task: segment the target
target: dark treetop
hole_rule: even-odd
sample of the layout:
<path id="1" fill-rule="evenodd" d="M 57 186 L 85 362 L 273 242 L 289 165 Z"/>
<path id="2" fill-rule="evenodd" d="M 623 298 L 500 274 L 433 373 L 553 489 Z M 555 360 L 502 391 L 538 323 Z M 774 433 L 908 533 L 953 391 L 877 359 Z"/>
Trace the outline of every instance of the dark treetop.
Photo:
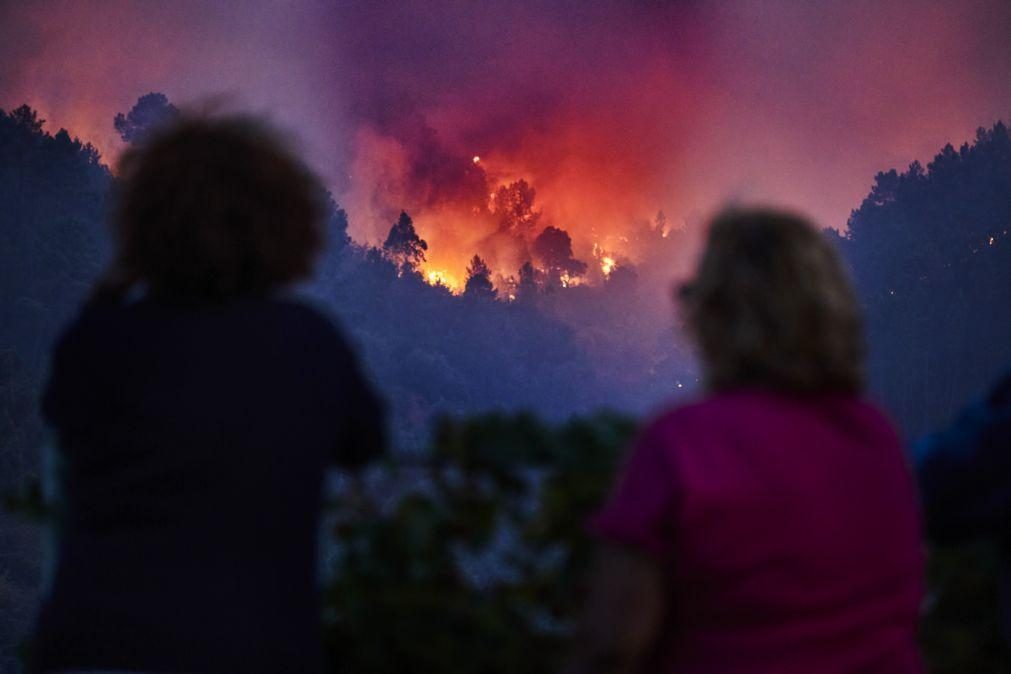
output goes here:
<path id="1" fill-rule="evenodd" d="M 40 667 L 107 667 L 148 670 L 238 672 L 318 671 L 322 668 L 316 584 L 316 539 L 324 471 L 329 463 L 357 467 L 380 452 L 383 444 L 382 411 L 339 333 L 321 314 L 295 302 L 251 299 L 213 308 L 171 307 L 148 301 L 88 308 L 59 341 L 43 412 L 58 434 L 60 467 L 59 538 L 53 582 L 38 623 L 36 651 Z"/>

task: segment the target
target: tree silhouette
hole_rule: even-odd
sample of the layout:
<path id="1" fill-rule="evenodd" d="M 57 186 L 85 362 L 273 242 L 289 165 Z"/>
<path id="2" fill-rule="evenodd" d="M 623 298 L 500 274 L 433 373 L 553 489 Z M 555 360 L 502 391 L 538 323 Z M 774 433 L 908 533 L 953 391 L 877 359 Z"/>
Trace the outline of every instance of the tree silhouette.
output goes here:
<path id="1" fill-rule="evenodd" d="M 65 322 L 74 315 L 103 264 L 106 207 L 111 178 L 94 147 L 70 136 L 64 129 L 51 134 L 44 130 L 44 120 L 28 105 L 7 112 L 0 110 L 0 355 L 0 494 L 21 493 L 30 475 L 39 475 L 39 449 L 44 443 L 44 432 L 38 409 L 49 349 Z M 0 623 L 0 671 L 19 671 L 13 659 L 17 644 L 29 628 L 38 595 L 38 548 L 24 518 L 0 506 L 0 533 L 4 558 L 0 565 L 0 592 L 4 618 Z"/>
<path id="2" fill-rule="evenodd" d="M 518 279 L 516 287 L 516 298 L 519 300 L 528 300 L 537 295 L 539 288 L 537 277 L 537 271 L 530 261 L 526 261 L 521 267 L 518 272 Z"/>
<path id="3" fill-rule="evenodd" d="M 667 231 L 668 223 L 667 218 L 663 210 L 659 210 L 653 222 L 653 231 L 663 236 Z"/>
<path id="4" fill-rule="evenodd" d="M 128 143 L 135 143 L 141 140 L 152 130 L 175 119 L 179 114 L 178 109 L 170 103 L 164 94 L 153 92 L 140 97 L 134 106 L 126 115 L 119 113 L 114 117 L 114 127 L 124 141 Z"/>
<path id="5" fill-rule="evenodd" d="M 348 217 L 346 211 L 337 204 L 328 190 L 324 197 L 326 208 L 326 224 L 325 228 L 328 244 L 331 250 L 338 251 L 342 250 L 352 242 L 348 232 Z"/>
<path id="6" fill-rule="evenodd" d="M 532 248 L 534 255 L 541 264 L 547 274 L 549 283 L 556 285 L 561 282 L 562 276 L 575 277 L 583 275 L 587 269 L 587 265 L 573 257 L 571 239 L 565 231 L 553 226 L 547 226 L 534 240 Z"/>
<path id="7" fill-rule="evenodd" d="M 32 134 L 41 134 L 45 120 L 39 119 L 36 111 L 26 104 L 24 104 L 9 113 L 9 119 L 18 127 Z"/>
<path id="8" fill-rule="evenodd" d="M 464 293 L 467 296 L 472 297 L 495 298 L 496 294 L 491 278 L 491 271 L 487 264 L 478 255 L 474 255 L 467 269 L 467 276 Z"/>
<path id="9" fill-rule="evenodd" d="M 428 244 L 417 234 L 412 220 L 406 212 L 402 211 L 397 222 L 392 226 L 383 245 L 383 250 L 402 272 L 411 272 L 415 271 L 419 263 L 426 259 L 425 252 L 428 248 Z"/>
<path id="10" fill-rule="evenodd" d="M 879 173 L 869 194 L 851 216 L 846 235 L 835 239 L 851 266 L 866 309 L 869 336 L 871 385 L 911 435 L 925 431 L 951 415 L 961 402 L 981 390 L 1011 362 L 1011 314 L 998 308 L 1008 307 L 1011 284 L 1011 145 L 1006 125 L 999 122 L 990 129 L 978 129 L 975 142 L 957 149 L 947 144 L 926 167 L 914 161 L 905 172 L 890 171 Z"/>
<path id="11" fill-rule="evenodd" d="M 615 266 L 605 280 L 605 284 L 608 288 L 624 293 L 634 290 L 638 281 L 638 275 L 634 267 L 627 263 L 620 263 Z"/>
<path id="12" fill-rule="evenodd" d="M 495 193 L 493 201 L 492 212 L 499 220 L 499 230 L 522 236 L 526 236 L 535 231 L 541 215 L 540 211 L 534 210 L 534 203 L 536 195 L 536 190 L 524 180 L 520 179 L 507 185 L 499 187 Z"/>

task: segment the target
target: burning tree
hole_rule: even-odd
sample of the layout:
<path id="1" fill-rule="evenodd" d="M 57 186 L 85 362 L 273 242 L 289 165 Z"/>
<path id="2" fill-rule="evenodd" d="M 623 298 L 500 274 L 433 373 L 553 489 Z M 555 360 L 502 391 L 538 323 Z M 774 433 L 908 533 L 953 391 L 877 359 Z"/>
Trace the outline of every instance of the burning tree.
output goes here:
<path id="1" fill-rule="evenodd" d="M 465 286 L 464 295 L 471 297 L 480 297 L 494 299 L 496 294 L 491 278 L 491 270 L 483 259 L 476 254 L 472 259 L 467 269 L 467 278 Z"/>
<path id="2" fill-rule="evenodd" d="M 547 275 L 549 284 L 567 286 L 573 283 L 574 279 L 586 273 L 587 265 L 573 257 L 571 239 L 567 232 L 553 226 L 548 226 L 534 240 L 532 249 L 535 256 L 541 264 Z"/>
<path id="3" fill-rule="evenodd" d="M 406 212 L 402 211 L 397 222 L 393 225 L 383 245 L 383 250 L 387 257 L 396 264 L 401 273 L 415 271 L 419 263 L 426 260 L 425 252 L 428 248 L 428 244 L 417 234 L 412 220 Z"/>
<path id="4" fill-rule="evenodd" d="M 522 236 L 528 235 L 535 230 L 542 212 L 533 209 L 537 191 L 525 180 L 521 179 L 506 185 L 501 186 L 494 194 L 491 209 L 493 214 L 499 218 L 499 230 Z"/>
<path id="5" fill-rule="evenodd" d="M 664 237 L 666 237 L 668 233 L 668 223 L 667 218 L 663 210 L 659 210 L 654 220 L 653 227 L 654 231 Z"/>

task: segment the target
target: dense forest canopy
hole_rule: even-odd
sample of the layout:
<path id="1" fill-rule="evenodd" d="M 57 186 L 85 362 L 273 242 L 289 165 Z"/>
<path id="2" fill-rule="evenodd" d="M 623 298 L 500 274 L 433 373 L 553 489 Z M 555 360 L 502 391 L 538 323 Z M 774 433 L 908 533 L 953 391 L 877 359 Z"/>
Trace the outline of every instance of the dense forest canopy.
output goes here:
<path id="1" fill-rule="evenodd" d="M 871 351 L 870 371 L 872 387 L 911 435 L 923 432 L 943 420 L 968 398 L 979 394 L 1000 369 L 1011 366 L 1011 236 L 1011 142 L 1006 124 L 999 122 L 989 129 L 979 128 L 974 142 L 956 150 L 949 144 L 925 167 L 914 161 L 903 174 L 893 170 L 877 174 L 872 191 L 850 218 L 848 231 L 840 244 L 852 268 L 866 309 Z"/>

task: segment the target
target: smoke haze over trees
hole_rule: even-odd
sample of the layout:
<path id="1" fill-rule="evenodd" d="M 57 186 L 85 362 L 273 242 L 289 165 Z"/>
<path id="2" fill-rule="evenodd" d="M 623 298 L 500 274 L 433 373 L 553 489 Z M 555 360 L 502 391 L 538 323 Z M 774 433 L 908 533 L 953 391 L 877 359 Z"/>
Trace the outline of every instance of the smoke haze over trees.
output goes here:
<path id="1" fill-rule="evenodd" d="M 268 111 L 305 140 L 304 149 L 348 215 L 356 241 L 380 246 L 393 220 L 405 209 L 433 251 L 429 263 L 461 278 L 475 251 L 497 272 L 512 275 L 523 260 L 503 264 L 471 244 L 498 228 L 494 217 L 462 231 L 459 220 L 501 186 L 524 178 L 535 190 L 542 219 L 532 236 L 549 224 L 569 232 L 577 258 L 589 263 L 593 226 L 613 239 L 599 245 L 636 259 L 620 245 L 638 219 L 649 219 L 661 207 L 676 227 L 696 208 L 705 213 L 728 198 L 790 202 L 825 225 L 842 229 L 850 211 L 866 194 L 875 171 L 930 156 L 945 143 L 968 139 L 976 125 L 1008 115 L 1011 78 L 1000 76 L 1011 68 L 1011 5 L 1004 0 L 938 3 L 898 0 L 816 3 L 744 0 L 685 2 L 518 0 L 503 8 L 439 0 L 386 3 L 274 2 L 270 0 L 220 0 L 210 12 L 199 3 L 144 3 L 133 0 L 105 0 L 98 12 L 88 3 L 0 3 L 0 107 L 10 110 L 28 100 L 56 129 L 63 125 L 113 158 L 124 143 L 108 120 L 154 87 L 178 103 L 230 91 L 244 108 Z"/>
<path id="2" fill-rule="evenodd" d="M 390 219 L 382 248 L 351 239 L 349 215 L 331 198 L 327 223 L 329 244 L 316 280 L 303 290 L 338 317 L 357 345 L 374 380 L 393 405 L 396 443 L 405 452 L 420 452 L 435 414 L 461 415 L 492 409 L 532 409 L 554 421 L 605 407 L 641 413 L 696 385 L 694 366 L 679 334 L 668 298 L 671 270 L 680 267 L 694 243 L 689 230 L 670 226 L 662 216 L 628 225 L 627 234 L 641 253 L 634 262 L 602 250 L 576 253 L 569 232 L 543 219 L 533 184 L 518 180 L 499 189 L 486 213 L 517 258 L 497 277 L 479 249 L 469 251 L 466 278 L 460 278 L 456 295 L 438 278 L 425 277 L 419 266 L 435 248 L 418 232 L 408 211 Z M 907 431 L 918 432 L 939 423 L 1011 361 L 1011 319 L 1008 314 L 1011 261 L 1011 149 L 1005 125 L 979 130 L 973 145 L 944 148 L 930 163 L 878 174 L 872 191 L 852 215 L 846 233 L 836 236 L 855 277 L 868 316 L 873 388 Z M 109 254 L 105 223 L 115 180 L 94 147 L 61 130 L 53 134 L 34 110 L 25 106 L 0 114 L 0 416 L 0 488 L 9 489 L 38 472 L 38 450 L 44 439 L 36 409 L 51 341 L 77 309 Z M 25 551 L 0 561 L 0 594 L 15 606 L 30 607 L 38 579 L 35 534 L 20 521 L 1 514 L 0 539 L 5 549 Z M 113 123 L 124 139 L 134 140 L 175 111 L 166 97 L 150 93 Z M 23 625 L 13 620 L 0 626 L 0 666 Z"/>

